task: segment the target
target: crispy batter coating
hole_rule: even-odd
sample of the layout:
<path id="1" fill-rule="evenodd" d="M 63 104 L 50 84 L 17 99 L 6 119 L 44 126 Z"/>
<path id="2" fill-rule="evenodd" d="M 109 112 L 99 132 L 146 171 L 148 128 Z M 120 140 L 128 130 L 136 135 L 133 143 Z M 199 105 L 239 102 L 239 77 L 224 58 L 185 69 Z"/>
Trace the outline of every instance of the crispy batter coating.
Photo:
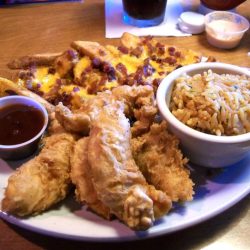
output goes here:
<path id="1" fill-rule="evenodd" d="M 88 145 L 89 137 L 84 137 L 79 140 L 76 143 L 73 150 L 72 155 L 70 158 L 71 167 L 71 171 L 70 175 L 73 183 L 76 187 L 75 193 L 77 199 L 80 203 L 88 205 L 88 207 L 98 214 L 102 216 L 107 219 L 110 219 L 110 212 L 109 208 L 102 203 L 99 199 L 93 184 L 91 168 L 88 161 Z"/>
<path id="2" fill-rule="evenodd" d="M 132 136 L 138 136 L 148 131 L 150 126 L 154 120 L 155 117 L 158 111 L 156 105 L 156 103 L 153 88 L 147 85 L 143 86 L 133 86 L 133 87 L 125 85 L 117 87 L 112 90 L 112 94 L 117 100 L 121 100 L 125 105 L 125 115 L 131 119 L 129 120 L 135 120 L 131 128 Z"/>
<path id="3" fill-rule="evenodd" d="M 107 104 L 101 108 L 99 112 L 92 124 L 92 128 L 90 132 L 88 150 L 88 157 L 92 172 L 94 186 L 101 201 L 110 208 L 111 212 L 130 227 L 137 230 L 144 230 L 152 226 L 155 218 L 155 212 L 158 212 L 157 217 L 168 212 L 171 207 L 171 200 L 162 192 L 157 190 L 153 187 L 149 186 L 135 163 L 131 152 L 130 145 L 131 135 L 129 122 L 123 112 L 122 105 L 117 103 L 116 105 L 112 104 Z"/>
<path id="4" fill-rule="evenodd" d="M 90 125 L 91 121 L 89 115 L 79 110 L 75 111 L 77 112 L 72 113 L 70 109 L 66 107 L 61 103 L 59 103 L 56 107 L 55 112 L 55 116 L 58 121 L 63 127 L 66 131 L 73 133 L 79 133 L 83 135 L 88 135 L 90 129 Z"/>
<path id="5" fill-rule="evenodd" d="M 170 197 L 172 201 L 185 201 L 192 200 L 193 194 L 193 183 L 189 176 L 191 172 L 184 166 L 187 161 L 183 156 L 178 147 L 179 142 L 176 137 L 168 132 L 166 122 L 162 122 L 161 124 L 153 124 L 149 132 L 139 137 L 132 139 L 132 150 L 134 158 L 140 169 L 146 178 L 147 181 L 158 189 L 162 190 Z"/>
<path id="6" fill-rule="evenodd" d="M 65 133 L 61 134 L 56 134 L 46 138 L 44 147 L 38 156 L 29 161 L 16 170 L 13 175 L 11 175 L 8 181 L 8 185 L 5 192 L 5 196 L 2 202 L 2 210 L 20 216 L 40 213 L 66 197 L 70 188 L 70 166 L 69 159 L 72 148 L 74 144 L 74 139 L 72 135 Z"/>
<path id="7" fill-rule="evenodd" d="M 134 121 L 131 131 L 133 136 L 137 136 L 144 133 L 148 131 L 150 126 L 154 120 L 158 110 L 157 111 L 153 89 L 151 86 L 129 86 L 125 85 L 123 86 L 119 86 L 115 88 L 111 91 L 102 92 L 98 94 L 95 98 L 90 99 L 83 102 L 81 107 L 78 111 L 73 112 L 69 109 L 61 104 L 56 106 L 56 117 L 57 119 L 67 131 L 72 132 L 88 135 L 91 125 L 91 121 L 93 121 L 98 114 L 101 107 L 107 103 L 115 102 L 117 99 L 125 104 L 125 113 L 128 118 L 132 121 Z"/>
<path id="8" fill-rule="evenodd" d="M 160 217 L 168 212 L 172 205 L 170 200 L 166 194 L 157 190 L 152 186 L 148 185 L 142 174 L 136 165 L 132 156 L 130 147 L 131 133 L 129 120 L 125 117 L 124 112 L 129 116 L 135 115 L 135 109 L 141 114 L 137 116 L 140 122 L 147 124 L 145 127 L 149 128 L 150 123 L 153 118 L 144 123 L 144 117 L 154 117 L 156 112 L 154 106 L 154 96 L 152 88 L 148 86 L 133 87 L 125 86 L 115 88 L 114 92 L 107 91 L 99 94 L 94 98 L 87 101 L 82 105 L 81 109 L 74 113 L 62 105 L 56 106 L 56 116 L 66 130 L 81 132 L 86 130 L 86 126 L 82 125 L 80 118 L 86 116 L 90 117 L 90 132 L 88 146 L 88 155 L 82 154 L 81 158 L 84 162 L 80 163 L 76 170 L 81 172 L 82 177 L 79 173 L 74 183 L 82 183 L 81 186 L 77 187 L 78 197 L 82 194 L 86 204 L 90 203 L 86 200 L 85 194 L 91 186 L 87 182 L 80 165 L 84 165 L 88 162 L 95 190 L 96 190 L 98 199 L 109 208 L 111 213 L 116 215 L 121 220 L 132 228 L 141 230 L 146 229 L 151 226 L 154 221 L 155 217 Z M 150 112 L 146 109 L 142 113 L 143 108 L 148 106 Z M 149 108 L 152 107 L 153 112 Z"/>

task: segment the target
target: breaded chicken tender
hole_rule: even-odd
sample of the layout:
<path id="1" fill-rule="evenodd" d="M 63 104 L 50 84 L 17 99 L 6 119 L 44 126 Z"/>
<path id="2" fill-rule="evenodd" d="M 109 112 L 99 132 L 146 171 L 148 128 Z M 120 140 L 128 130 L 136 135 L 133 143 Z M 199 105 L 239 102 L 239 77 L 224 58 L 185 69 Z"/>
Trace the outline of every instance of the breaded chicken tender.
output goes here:
<path id="1" fill-rule="evenodd" d="M 148 182 L 164 192 L 170 197 L 172 201 L 187 201 L 192 200 L 193 194 L 193 183 L 190 177 L 190 171 L 184 166 L 187 162 L 187 159 L 183 158 L 182 154 L 178 147 L 179 141 L 176 137 L 168 132 L 166 122 L 161 122 L 161 124 L 153 124 L 151 127 L 149 132 L 139 137 L 132 139 L 132 150 L 134 158 L 137 164 Z"/>
<path id="2" fill-rule="evenodd" d="M 51 206 L 64 199 L 68 193 L 71 186 L 70 171 L 70 164 L 69 159 L 74 143 L 74 137 L 67 133 L 62 133 L 58 134 L 52 135 L 50 137 L 46 138 L 44 147 L 38 156 L 24 164 L 11 175 L 8 181 L 8 185 L 5 191 L 5 196 L 2 202 L 2 210 L 6 212 L 20 216 L 24 216 L 33 214 L 37 214 L 51 207 Z"/>
<path id="3" fill-rule="evenodd" d="M 88 147 L 89 137 L 84 137 L 79 140 L 76 143 L 73 150 L 72 155 L 70 158 L 71 167 L 71 171 L 70 175 L 73 183 L 76 187 L 75 191 L 76 197 L 79 202 L 88 206 L 92 210 L 96 213 L 109 220 L 111 216 L 110 213 L 110 209 L 101 202 L 98 197 L 95 189 L 93 184 L 91 168 L 88 161 Z"/>
<path id="4" fill-rule="evenodd" d="M 125 104 L 125 108 L 124 113 L 133 123 L 131 130 L 133 136 L 137 136 L 142 134 L 148 132 L 150 125 L 153 121 L 158 111 L 156 107 L 155 99 L 153 89 L 151 86 L 129 86 L 125 85 L 123 86 L 119 86 L 115 88 L 111 91 L 102 92 L 97 94 L 96 98 L 89 99 L 82 103 L 80 109 L 73 112 L 68 108 L 61 103 L 56 106 L 56 117 L 65 130 L 69 132 L 78 133 L 84 135 L 88 135 L 91 126 L 91 122 L 94 120 L 96 115 L 98 115 L 100 109 L 105 103 L 109 103 L 114 102 L 118 100 Z"/>
<path id="5" fill-rule="evenodd" d="M 90 132 L 88 148 L 88 158 L 92 173 L 94 186 L 97 192 L 98 197 L 104 204 L 110 208 L 111 212 L 131 228 L 138 230 L 146 230 L 153 224 L 155 217 L 159 217 L 168 212 L 171 207 L 171 202 L 167 195 L 151 186 L 147 184 L 145 179 L 135 163 L 131 151 L 130 146 L 131 134 L 129 122 L 125 116 L 123 110 L 123 105 L 117 102 L 112 104 L 106 103 L 99 112 L 92 123 L 92 127 Z"/>

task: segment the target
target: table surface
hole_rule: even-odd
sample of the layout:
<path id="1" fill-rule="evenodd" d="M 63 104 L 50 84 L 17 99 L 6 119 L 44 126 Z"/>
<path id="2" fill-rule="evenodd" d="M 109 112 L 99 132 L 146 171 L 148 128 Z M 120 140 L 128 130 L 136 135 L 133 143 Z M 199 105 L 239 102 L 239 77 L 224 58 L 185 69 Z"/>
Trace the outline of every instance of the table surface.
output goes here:
<path id="1" fill-rule="evenodd" d="M 0 53 L 1 57 L 0 64 L 0 76 L 4 77 L 11 78 L 11 72 L 6 68 L 6 63 L 13 59 L 24 55 L 47 52 L 58 52 L 66 50 L 73 40 L 86 40 L 95 41 L 105 44 L 118 44 L 120 39 L 105 39 L 105 32 L 104 9 L 104 1 L 98 0 L 87 0 L 83 2 L 69 2 L 34 4 L 26 5 L 26 4 L 7 7 L 0 7 Z M 249 249 L 250 243 L 249 233 L 250 229 L 250 195 L 234 206 L 223 213 L 205 222 L 182 231 L 148 240 L 122 243 L 99 243 L 77 242 L 59 239 L 37 234 L 17 227 L 0 220 L 0 249 L 102 249 L 104 248 L 113 249 L 119 246 L 119 249 L 149 249 L 159 247 L 162 249 L 232 249 Z M 241 66 L 250 67 L 250 58 L 247 54 L 250 50 L 250 32 L 248 31 L 244 37 L 239 47 L 231 50 L 221 50 L 213 47 L 208 44 L 204 34 L 181 38 L 169 37 L 156 38 L 167 43 L 200 51 L 203 55 L 216 57 L 218 61 L 230 63 Z M 238 12 L 246 17 L 250 20 L 250 1 L 247 1 L 237 8 Z"/>

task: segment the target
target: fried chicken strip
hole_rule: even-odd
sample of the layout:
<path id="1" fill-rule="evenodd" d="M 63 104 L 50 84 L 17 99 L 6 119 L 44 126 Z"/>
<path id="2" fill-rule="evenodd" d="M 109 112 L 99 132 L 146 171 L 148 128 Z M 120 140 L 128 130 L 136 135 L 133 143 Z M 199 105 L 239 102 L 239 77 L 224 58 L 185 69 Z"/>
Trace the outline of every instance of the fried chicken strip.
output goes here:
<path id="1" fill-rule="evenodd" d="M 42 212 L 66 197 L 70 187 L 71 186 L 69 157 L 74 143 L 74 138 L 72 135 L 65 133 L 59 133 L 46 138 L 44 147 L 38 156 L 24 164 L 11 175 L 8 181 L 8 185 L 5 191 L 5 196 L 2 202 L 2 210 L 6 212 L 20 216 L 24 216 L 32 214 L 36 214 Z"/>
<path id="2" fill-rule="evenodd" d="M 55 107 L 39 96 L 20 86 L 6 79 L 0 78 L 0 95 L 17 94 L 30 97 L 43 104 L 49 113 L 50 123 L 47 136 L 44 140 L 44 146 L 39 155 L 21 166 L 9 177 L 8 184 L 5 191 L 5 196 L 2 202 L 2 209 L 7 212 L 20 216 L 24 216 L 39 213 L 47 209 L 54 204 L 65 198 L 71 186 L 70 171 L 70 156 L 75 140 L 75 135 L 67 133 L 55 118 Z"/>
<path id="3" fill-rule="evenodd" d="M 89 137 L 84 137 L 79 140 L 76 143 L 73 150 L 72 155 L 70 159 L 71 167 L 71 171 L 70 175 L 73 183 L 76 187 L 75 193 L 77 199 L 80 203 L 85 204 L 92 210 L 106 219 L 110 219 L 110 209 L 101 202 L 98 197 L 92 181 L 92 175 L 91 168 L 88 161 L 88 147 Z"/>
<path id="4" fill-rule="evenodd" d="M 70 132 L 74 132 L 86 135 L 88 135 L 90 129 L 91 123 L 99 113 L 100 108 L 108 102 L 115 102 L 117 99 L 125 104 L 125 113 L 127 117 L 134 121 L 133 125 L 131 129 L 133 136 L 137 136 L 148 131 L 150 126 L 154 120 L 157 113 L 157 111 L 153 89 L 151 86 L 132 86 L 119 86 L 110 91 L 98 93 L 96 97 L 83 102 L 81 108 L 73 113 L 73 112 L 66 107 L 61 104 L 56 106 L 56 117 L 65 129 Z"/>
<path id="5" fill-rule="evenodd" d="M 189 170 L 184 166 L 188 159 L 183 158 L 181 151 L 178 148 L 179 141 L 175 136 L 167 132 L 167 126 L 165 122 L 160 123 L 162 124 L 153 124 L 151 127 L 149 132 L 139 137 L 132 139 L 132 150 L 134 158 L 140 169 L 148 182 L 164 192 L 170 197 L 172 201 L 185 201 L 192 200 L 193 194 L 193 183 L 189 176 L 190 174 Z"/>
<path id="6" fill-rule="evenodd" d="M 111 212 L 130 227 L 137 230 L 144 230 L 151 227 L 156 217 L 160 216 L 168 212 L 171 207 L 171 201 L 163 192 L 155 190 L 153 186 L 149 186 L 135 163 L 130 148 L 130 141 L 131 137 L 129 121 L 123 113 L 122 104 L 107 104 L 100 109 L 99 113 L 93 122 L 89 137 L 88 152 L 88 157 L 93 177 L 94 186 L 101 201 L 110 208 Z"/>

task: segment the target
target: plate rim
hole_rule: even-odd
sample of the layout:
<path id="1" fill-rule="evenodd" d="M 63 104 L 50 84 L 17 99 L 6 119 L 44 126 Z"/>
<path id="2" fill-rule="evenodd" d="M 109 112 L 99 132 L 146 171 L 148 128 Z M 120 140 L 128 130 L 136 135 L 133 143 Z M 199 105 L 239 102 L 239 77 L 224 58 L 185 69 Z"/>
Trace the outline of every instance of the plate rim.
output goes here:
<path id="1" fill-rule="evenodd" d="M 250 193 L 250 185 L 246 185 L 239 189 L 235 195 L 225 203 L 220 204 L 212 210 L 207 211 L 193 220 L 189 220 L 185 222 L 169 228 L 156 230 L 156 231 L 135 232 L 131 235 L 123 236 L 118 237 L 117 235 L 104 237 L 92 237 L 79 235 L 67 234 L 63 232 L 55 232 L 55 230 L 50 231 L 49 229 L 40 228 L 36 226 L 28 224 L 22 219 L 8 214 L 4 212 L 0 209 L 0 218 L 20 228 L 40 234 L 52 237 L 71 240 L 77 241 L 96 242 L 120 242 L 133 241 L 147 239 L 169 234 L 197 225 L 214 217 L 220 214 L 226 210 L 230 208 L 236 204 L 244 198 Z M 249 171 L 250 163 L 250 152 L 245 160 L 247 161 L 240 171 L 240 176 L 244 178 L 244 173 Z M 249 180 L 250 174 L 246 180 L 249 184 L 250 178 Z M 187 206 L 188 208 L 188 202 L 186 202 Z M 168 215 L 163 216 L 167 217 Z"/>

